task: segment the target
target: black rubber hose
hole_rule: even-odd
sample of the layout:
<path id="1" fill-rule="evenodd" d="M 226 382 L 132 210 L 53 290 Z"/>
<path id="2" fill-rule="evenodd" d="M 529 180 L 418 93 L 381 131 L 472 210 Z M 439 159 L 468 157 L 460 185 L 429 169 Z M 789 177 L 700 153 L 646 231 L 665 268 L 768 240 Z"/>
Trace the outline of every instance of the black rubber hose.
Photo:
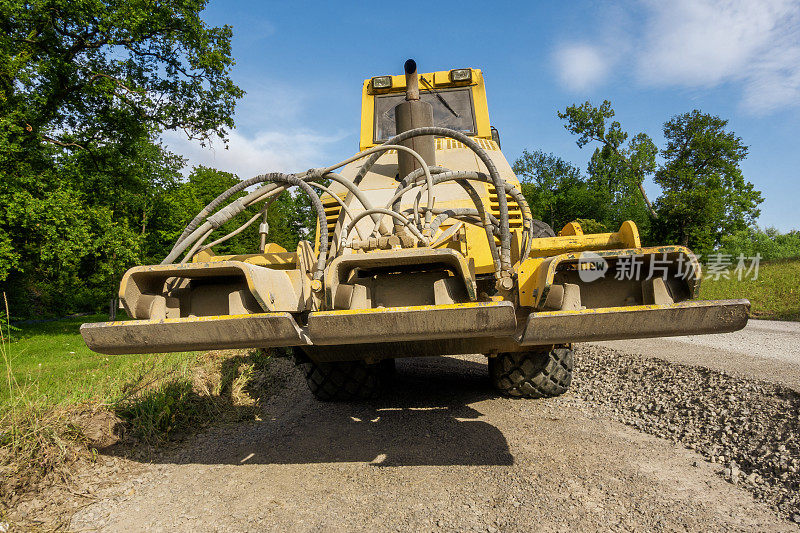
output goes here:
<path id="1" fill-rule="evenodd" d="M 470 197 L 480 216 L 485 230 L 488 244 L 495 268 L 495 277 L 499 280 L 501 276 L 502 264 L 501 258 L 494 240 L 494 231 L 495 227 L 500 227 L 500 236 L 502 236 L 502 225 L 495 218 L 492 214 L 487 211 L 479 195 L 468 179 L 477 177 L 477 181 L 486 181 L 489 179 L 485 174 L 472 171 L 448 171 L 435 174 L 432 180 L 434 185 L 447 181 L 454 181 L 462 187 Z M 399 198 L 393 205 L 393 211 L 399 209 Z M 414 188 L 410 185 L 406 185 L 407 188 Z M 395 195 L 402 191 L 398 190 Z M 511 185 L 506 183 L 507 187 Z"/>
<path id="2" fill-rule="evenodd" d="M 268 177 L 272 176 L 283 175 L 279 173 L 270 173 L 253 177 L 238 183 L 222 193 L 200 211 L 186 227 L 181 235 L 173 246 L 173 250 L 179 244 L 199 226 L 203 219 L 204 219 L 217 210 L 222 203 L 233 195 L 251 186 L 265 181 L 269 181 Z"/>
<path id="3" fill-rule="evenodd" d="M 293 175 L 287 175 L 279 173 L 271 173 L 252 178 L 240 184 L 251 182 L 237 190 L 230 192 L 239 185 L 232 187 L 218 197 L 226 198 L 244 188 L 255 183 L 266 181 L 276 183 L 284 183 L 300 187 L 310 198 L 316 212 L 320 227 L 319 234 L 319 253 L 313 279 L 321 279 L 326 265 L 328 246 L 328 234 L 324 208 L 319 197 L 307 182 Z M 190 246 L 189 237 L 184 237 L 182 241 L 178 241 L 162 264 L 170 263 L 186 249 Z M 235 212 L 231 211 L 224 219 L 229 220 L 244 209 L 246 205 L 242 204 L 240 209 Z M 208 226 L 208 228 L 218 227 L 221 223 L 214 226 L 206 222 L 203 227 Z M 193 234 L 198 230 L 195 228 L 189 235 Z M 230 205 L 224 209 L 231 209 Z"/>
<path id="4" fill-rule="evenodd" d="M 327 224 L 324 207 L 319 196 L 307 182 L 293 175 L 283 177 L 287 183 L 298 186 L 303 189 L 310 198 L 314 206 L 317 214 L 319 229 L 319 251 L 316 268 L 312 278 L 316 280 L 322 279 L 327 260 L 328 242 L 328 235 Z"/>
<path id="5" fill-rule="evenodd" d="M 438 127 L 423 127 L 406 131 L 388 140 L 384 144 L 398 144 L 407 139 L 419 136 L 431 135 L 451 138 L 463 143 L 479 157 L 487 169 L 497 192 L 501 226 L 501 263 L 504 271 L 510 271 L 511 267 L 510 254 L 511 243 L 507 200 L 506 195 L 500 192 L 505 190 L 505 180 L 500 176 L 496 167 L 486 151 L 472 138 L 460 132 L 448 128 Z M 354 184 L 358 185 L 380 156 L 380 153 L 375 153 L 367 159 L 353 180 Z"/>

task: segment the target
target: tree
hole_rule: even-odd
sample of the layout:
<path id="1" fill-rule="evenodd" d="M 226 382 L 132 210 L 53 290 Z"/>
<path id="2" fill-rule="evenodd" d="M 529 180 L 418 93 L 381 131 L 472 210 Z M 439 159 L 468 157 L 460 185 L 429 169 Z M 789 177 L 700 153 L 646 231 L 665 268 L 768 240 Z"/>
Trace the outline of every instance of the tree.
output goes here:
<path id="1" fill-rule="evenodd" d="M 183 164 L 182 159 L 165 151 L 157 139 L 164 129 L 182 129 L 190 137 L 204 140 L 224 136 L 233 123 L 232 115 L 236 99 L 243 94 L 228 76 L 233 62 L 230 53 L 231 28 L 207 27 L 199 17 L 206 0 L 125 1 L 119 0 L 0 0 L 0 206 L 0 279 L 10 291 L 13 306 L 31 313 L 87 309 L 112 295 L 122 271 L 146 256 L 158 255 L 158 243 L 149 239 L 150 229 L 157 225 L 164 196 L 179 186 L 178 170 Z"/>
<path id="2" fill-rule="evenodd" d="M 158 250 L 159 255 L 149 258 L 146 262 L 153 263 L 161 261 L 190 220 L 212 200 L 239 181 L 238 177 L 231 173 L 201 166 L 194 168 L 186 180 L 164 197 L 162 205 L 158 209 L 159 216 L 155 226 L 150 232 L 150 237 L 154 242 L 152 249 Z M 305 239 L 312 240 L 317 219 L 310 200 L 304 193 L 283 192 L 267 208 L 268 233 L 267 242 L 275 242 L 290 251 L 295 250 L 299 241 Z M 217 255 L 257 253 L 260 239 L 258 231 L 260 220 L 240 233 L 213 248 Z M 235 230 L 256 214 L 265 204 L 259 203 L 256 208 L 240 214 L 224 224 L 207 240 L 206 244 Z"/>
<path id="3" fill-rule="evenodd" d="M 207 0 L 130 1 L 126 0 L 4 0 L 0 5 L 0 46 L 5 64 L 0 79 L 4 107 L 15 112 L 25 127 L 31 142 L 41 141 L 72 149 L 88 149 L 93 145 L 118 142 L 120 135 L 131 137 L 133 132 L 155 126 L 160 129 L 182 129 L 193 137 L 206 139 L 215 134 L 223 138 L 227 127 L 233 127 L 232 114 L 236 99 L 244 94 L 228 76 L 233 60 L 230 53 L 231 27 L 210 28 L 199 18 Z"/>
<path id="4" fill-rule="evenodd" d="M 557 231 L 569 222 L 578 219 L 596 219 L 604 209 L 602 205 L 611 199 L 607 191 L 597 190 L 588 184 L 577 167 L 552 154 L 547 154 L 539 150 L 532 152 L 524 150 L 522 156 L 514 163 L 513 170 L 520 180 L 523 192 L 535 216 L 548 223 Z"/>
<path id="5" fill-rule="evenodd" d="M 761 195 L 750 182 L 745 180 L 739 165 L 747 156 L 748 148 L 735 133 L 726 129 L 728 121 L 696 110 L 674 117 L 665 123 L 663 132 L 668 144 L 661 152 L 664 162 L 655 175 L 655 180 L 664 190 L 656 202 L 659 218 L 657 229 L 660 237 L 693 247 L 698 252 L 707 253 L 719 245 L 722 237 L 747 228 L 754 223 L 760 212 L 758 206 L 763 200 Z"/>
<path id="6" fill-rule="evenodd" d="M 649 221 L 647 216 L 642 217 L 642 207 L 639 200 L 644 200 L 645 207 L 653 217 L 657 216 L 643 186 L 644 178 L 653 173 L 656 167 L 657 148 L 651 139 L 644 133 L 637 134 L 625 145 L 629 135 L 622 130 L 619 121 L 608 122 L 615 114 L 609 101 L 605 100 L 599 107 L 595 107 L 588 101 L 581 105 L 572 105 L 563 112 L 558 113 L 559 118 L 566 121 L 565 128 L 571 133 L 578 135 L 577 143 L 580 148 L 591 142 L 596 142 L 601 145 L 594 150 L 589 167 L 590 179 L 601 188 L 608 190 L 612 196 L 611 213 L 616 213 L 625 218 L 613 221 L 617 223 L 630 217 L 642 225 L 647 225 Z"/>

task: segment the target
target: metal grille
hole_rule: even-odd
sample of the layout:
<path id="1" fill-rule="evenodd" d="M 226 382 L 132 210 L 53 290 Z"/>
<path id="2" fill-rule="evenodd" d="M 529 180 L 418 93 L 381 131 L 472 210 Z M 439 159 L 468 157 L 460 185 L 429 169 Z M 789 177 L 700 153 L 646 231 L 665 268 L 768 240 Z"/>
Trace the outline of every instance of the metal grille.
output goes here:
<path id="1" fill-rule="evenodd" d="M 506 195 L 509 215 L 509 228 L 512 230 L 523 227 L 523 222 L 522 213 L 519 207 L 515 201 L 510 195 Z M 500 214 L 497 192 L 493 185 L 488 185 L 489 199 L 489 209 L 491 214 L 499 220 Z M 498 237 L 496 235 L 495 240 L 499 245 L 500 242 Z"/>
<path id="2" fill-rule="evenodd" d="M 467 148 L 464 144 L 459 141 L 449 138 L 435 138 L 435 149 L 438 150 L 448 149 Z M 479 138 L 474 138 L 475 141 L 483 148 L 487 150 L 494 151 L 500 150 L 497 145 L 493 140 Z"/>
<path id="3" fill-rule="evenodd" d="M 341 210 L 341 206 L 338 201 L 327 194 L 324 194 L 321 198 L 323 205 L 327 223 L 328 237 L 328 247 L 331 248 L 333 240 L 335 226 Z"/>

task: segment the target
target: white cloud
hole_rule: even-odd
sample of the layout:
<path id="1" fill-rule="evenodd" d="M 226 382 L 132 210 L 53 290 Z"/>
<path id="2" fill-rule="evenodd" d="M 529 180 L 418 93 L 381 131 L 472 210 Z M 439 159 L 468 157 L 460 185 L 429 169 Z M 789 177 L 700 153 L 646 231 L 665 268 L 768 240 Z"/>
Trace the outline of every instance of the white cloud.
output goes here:
<path id="1" fill-rule="evenodd" d="M 201 165 L 234 173 L 242 179 L 269 172 L 297 173 L 315 167 L 325 166 L 343 159 L 341 141 L 348 137 L 346 132 L 328 129 L 325 124 L 316 124 L 318 131 L 310 129 L 314 109 L 320 106 L 319 96 L 311 93 L 302 86 L 296 86 L 277 80 L 254 78 L 248 78 L 242 84 L 247 94 L 238 102 L 235 118 L 237 128 L 229 133 L 227 145 L 216 137 L 210 145 L 202 146 L 199 141 L 188 140 L 182 131 L 168 131 L 161 135 L 164 143 L 169 150 L 188 159 L 183 174 L 188 174 L 194 166 Z M 350 155 L 350 151 L 345 148 L 345 155 Z"/>
<path id="2" fill-rule="evenodd" d="M 762 112 L 786 105 L 797 104 L 800 99 L 800 2 L 796 0 L 743 0 L 733 1 L 709 0 L 702 2 L 695 0 L 679 0 L 667 3 L 647 3 L 648 21 L 645 27 L 644 47 L 638 58 L 638 75 L 643 82 L 650 85 L 679 85 L 691 87 L 712 87 L 731 80 L 743 83 L 743 103 L 750 111 Z"/>
<path id="3" fill-rule="evenodd" d="M 608 59 L 604 55 L 600 47 L 584 44 L 569 44 L 557 49 L 554 57 L 561 82 L 569 89 L 573 91 L 584 91 L 603 81 L 607 74 L 610 65 Z"/>
<path id="4" fill-rule="evenodd" d="M 708 88 L 731 82 L 740 84 L 742 91 L 742 104 L 749 112 L 760 113 L 800 104 L 800 0 L 673 0 L 669 1 L 639 0 L 637 10 L 643 21 L 636 29 L 617 27 L 617 40 L 594 45 L 574 45 L 580 49 L 592 50 L 593 55 L 606 58 L 605 68 L 629 71 L 640 84 L 655 87 L 673 86 L 695 88 Z M 560 61 L 562 80 L 569 89 L 580 88 L 580 77 L 568 76 L 569 69 L 578 69 L 579 61 L 573 59 L 570 64 Z M 630 51 L 632 62 L 615 64 L 613 50 L 623 48 Z M 584 89 L 595 87 L 604 77 L 587 75 Z M 556 59 L 564 57 L 562 49 L 556 52 Z"/>
<path id="5" fill-rule="evenodd" d="M 235 130 L 230 134 L 228 148 L 219 140 L 211 146 L 202 147 L 198 141 L 189 141 L 182 132 L 167 132 L 162 136 L 168 149 L 188 159 L 187 171 L 198 164 L 234 173 L 243 179 L 267 172 L 298 172 L 332 163 L 325 153 L 330 144 L 343 139 L 344 135 L 323 136 L 302 130 L 262 131 L 249 138 Z"/>

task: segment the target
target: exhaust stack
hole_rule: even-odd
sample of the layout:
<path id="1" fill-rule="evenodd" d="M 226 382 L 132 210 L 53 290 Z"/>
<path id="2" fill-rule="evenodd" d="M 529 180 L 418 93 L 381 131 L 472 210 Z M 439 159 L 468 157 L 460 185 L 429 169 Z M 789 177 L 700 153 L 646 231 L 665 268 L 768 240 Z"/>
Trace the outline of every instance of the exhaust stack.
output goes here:
<path id="1" fill-rule="evenodd" d="M 416 128 L 433 126 L 433 109 L 430 103 L 420 101 L 419 84 L 419 77 L 416 63 L 412 58 L 405 62 L 404 66 L 406 81 L 406 101 L 396 106 L 395 111 L 396 128 L 397 134 Z M 410 148 L 419 153 L 429 166 L 435 164 L 435 148 L 434 139 L 432 135 L 415 137 L 401 142 L 401 144 Z M 399 179 L 403 178 L 411 172 L 420 167 L 419 162 L 408 153 L 400 152 L 398 156 L 398 163 Z"/>

